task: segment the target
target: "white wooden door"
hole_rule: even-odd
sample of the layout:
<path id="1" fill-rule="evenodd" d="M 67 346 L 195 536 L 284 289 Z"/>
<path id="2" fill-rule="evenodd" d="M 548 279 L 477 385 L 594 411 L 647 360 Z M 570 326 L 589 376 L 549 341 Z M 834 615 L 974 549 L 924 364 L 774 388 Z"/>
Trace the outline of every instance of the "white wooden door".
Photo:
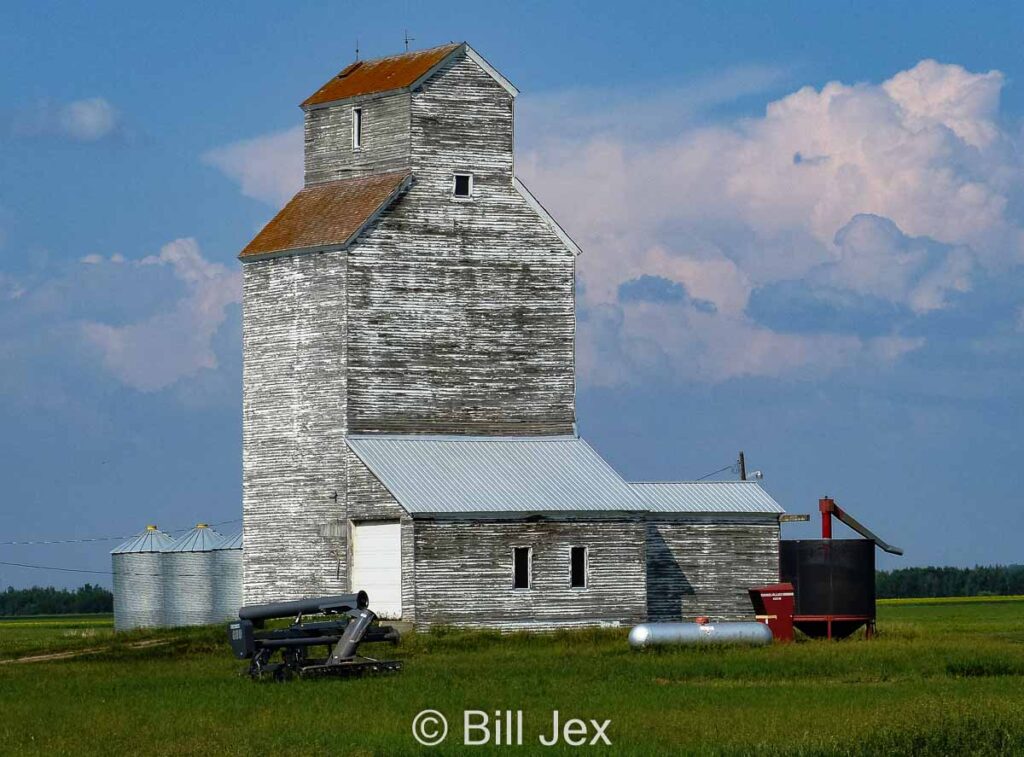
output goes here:
<path id="1" fill-rule="evenodd" d="M 401 531 L 399 521 L 370 521 L 352 524 L 352 559 L 350 588 L 353 592 L 361 590 L 368 592 L 369 608 L 380 617 L 390 619 L 401 619 Z"/>

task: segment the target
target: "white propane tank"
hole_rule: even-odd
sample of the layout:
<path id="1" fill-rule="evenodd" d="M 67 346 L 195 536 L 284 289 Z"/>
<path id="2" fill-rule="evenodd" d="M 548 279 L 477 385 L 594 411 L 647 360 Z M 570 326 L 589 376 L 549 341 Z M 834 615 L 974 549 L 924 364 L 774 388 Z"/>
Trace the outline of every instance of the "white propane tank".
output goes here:
<path id="1" fill-rule="evenodd" d="M 772 641 L 772 634 L 767 625 L 752 621 L 747 622 L 694 623 L 684 622 L 668 622 L 640 624 L 632 628 L 629 634 L 629 642 L 632 647 L 638 649 L 655 646 L 711 644 L 732 644 L 769 645 Z"/>

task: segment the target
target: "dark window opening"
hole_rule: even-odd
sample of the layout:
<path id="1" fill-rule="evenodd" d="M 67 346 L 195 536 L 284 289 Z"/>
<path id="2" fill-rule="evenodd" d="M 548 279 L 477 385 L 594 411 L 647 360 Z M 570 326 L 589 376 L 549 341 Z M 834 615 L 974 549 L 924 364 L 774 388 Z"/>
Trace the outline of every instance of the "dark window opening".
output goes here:
<path id="1" fill-rule="evenodd" d="M 353 148 L 357 149 L 361 148 L 362 138 L 362 117 L 363 113 L 361 108 L 354 108 L 352 112 L 353 116 L 352 126 Z"/>
<path id="2" fill-rule="evenodd" d="M 454 178 L 453 196 L 458 197 L 470 197 L 472 193 L 472 176 L 469 174 L 456 174 Z"/>
<path id="3" fill-rule="evenodd" d="M 531 548 L 527 547 L 517 547 L 513 549 L 514 567 L 514 581 L 513 588 L 518 589 L 526 589 L 530 588 L 530 577 Z"/>
<path id="4" fill-rule="evenodd" d="M 570 570 L 571 574 L 571 588 L 585 588 L 587 585 L 587 547 L 572 547 L 571 550 Z"/>

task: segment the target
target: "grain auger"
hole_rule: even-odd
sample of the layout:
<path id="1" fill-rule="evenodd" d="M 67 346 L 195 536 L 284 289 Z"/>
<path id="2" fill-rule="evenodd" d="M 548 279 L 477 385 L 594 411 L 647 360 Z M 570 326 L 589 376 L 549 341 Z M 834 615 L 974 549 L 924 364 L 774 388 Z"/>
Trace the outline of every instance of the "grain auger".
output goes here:
<path id="1" fill-rule="evenodd" d="M 268 677 L 285 681 L 295 675 L 304 677 L 347 676 L 396 671 L 401 668 L 401 661 L 377 659 L 356 654 L 360 644 L 366 642 L 398 642 L 399 634 L 393 627 L 378 625 L 376 616 L 368 607 L 368 597 L 364 591 L 358 593 L 265 604 L 244 606 L 239 611 L 239 620 L 229 624 L 228 633 L 233 652 L 237 658 L 250 660 L 248 674 L 254 679 Z M 263 630 L 266 621 L 280 618 L 295 618 L 289 626 Z M 319 647 L 326 648 L 326 657 L 312 656 L 311 651 Z M 274 655 L 279 652 L 281 658 L 274 662 Z"/>

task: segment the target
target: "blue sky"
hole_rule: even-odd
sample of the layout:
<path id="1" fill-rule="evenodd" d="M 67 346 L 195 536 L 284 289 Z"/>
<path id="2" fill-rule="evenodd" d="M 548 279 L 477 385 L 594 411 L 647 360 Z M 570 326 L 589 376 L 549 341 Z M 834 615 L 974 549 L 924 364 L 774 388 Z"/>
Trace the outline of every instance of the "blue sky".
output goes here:
<path id="1" fill-rule="evenodd" d="M 153 521 L 168 529 L 240 517 L 240 335 L 237 252 L 292 191 L 299 176 L 298 102 L 352 59 L 356 38 L 365 58 L 400 51 L 406 27 L 419 47 L 466 39 L 524 92 L 517 104 L 517 171 L 580 243 L 580 430 L 627 478 L 692 479 L 728 464 L 742 447 L 772 493 L 792 512 L 812 512 L 819 496 L 830 494 L 908 555 L 885 566 L 1019 562 L 1024 480 L 1019 464 L 1024 356 L 1023 88 L 1019 38 L 1024 12 L 1018 4 L 914 3 L 280 3 L 72 4 L 8 2 L 0 12 L 0 369 L 0 541 L 125 534 Z M 0 547 L 0 560 L 105 570 L 107 543 Z M 69 584 L 102 577 L 0 566 L 2 585 Z"/>

